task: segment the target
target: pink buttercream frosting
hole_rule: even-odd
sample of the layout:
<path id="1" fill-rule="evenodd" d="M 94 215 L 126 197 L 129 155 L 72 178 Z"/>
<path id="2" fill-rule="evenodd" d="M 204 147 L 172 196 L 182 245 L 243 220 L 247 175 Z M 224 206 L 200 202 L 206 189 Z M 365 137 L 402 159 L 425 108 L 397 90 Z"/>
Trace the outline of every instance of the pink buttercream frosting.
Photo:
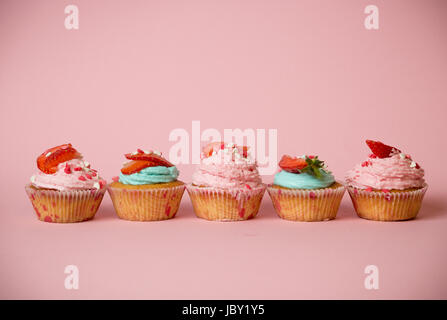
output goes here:
<path id="1" fill-rule="evenodd" d="M 352 186 L 361 189 L 367 189 L 367 188 L 392 190 L 393 189 L 402 190 L 410 188 L 416 188 L 423 187 L 425 183 L 424 176 L 424 170 L 415 162 L 409 156 L 402 153 L 396 153 L 390 157 L 384 158 L 370 158 L 361 164 L 356 165 L 352 170 L 348 171 L 346 178 L 346 182 Z"/>
<path id="2" fill-rule="evenodd" d="M 242 155 L 241 148 L 236 147 L 232 144 L 227 144 L 223 149 L 219 150 L 208 157 L 203 157 L 201 163 L 198 167 L 192 178 L 192 182 L 194 185 L 218 188 L 219 189 L 250 189 L 261 185 L 262 181 L 257 168 L 257 163 L 251 156 L 250 150 L 248 150 L 246 158 Z"/>
<path id="3" fill-rule="evenodd" d="M 53 189 L 61 191 L 70 190 L 99 189 L 103 188 L 107 183 L 97 174 L 96 170 L 91 169 L 88 163 L 80 159 L 72 159 L 72 160 L 65 162 L 59 164 L 56 173 L 52 174 L 47 174 L 40 171 L 31 177 L 31 184 L 37 188 Z"/>

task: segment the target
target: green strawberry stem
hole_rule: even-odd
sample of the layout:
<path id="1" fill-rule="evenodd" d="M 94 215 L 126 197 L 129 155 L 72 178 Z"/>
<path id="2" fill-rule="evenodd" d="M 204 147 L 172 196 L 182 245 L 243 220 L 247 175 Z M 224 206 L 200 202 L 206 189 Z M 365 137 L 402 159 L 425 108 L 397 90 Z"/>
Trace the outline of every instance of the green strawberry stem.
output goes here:
<path id="1" fill-rule="evenodd" d="M 327 172 L 326 171 L 324 167 L 324 161 L 319 160 L 317 155 L 316 157 L 310 158 L 306 155 L 305 159 L 307 166 L 301 170 L 299 171 L 304 172 L 305 172 L 313 175 L 319 179 L 321 179 L 322 175 L 321 171 Z"/>

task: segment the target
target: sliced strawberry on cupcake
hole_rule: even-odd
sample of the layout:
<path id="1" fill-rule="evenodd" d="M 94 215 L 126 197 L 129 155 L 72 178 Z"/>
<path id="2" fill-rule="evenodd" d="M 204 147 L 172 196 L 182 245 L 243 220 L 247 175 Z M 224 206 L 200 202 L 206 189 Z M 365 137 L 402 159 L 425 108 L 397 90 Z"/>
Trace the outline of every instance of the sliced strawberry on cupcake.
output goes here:
<path id="1" fill-rule="evenodd" d="M 146 161 L 155 164 L 149 166 L 159 166 L 170 167 L 174 166 L 173 164 L 161 156 L 161 155 L 154 152 L 150 152 L 146 153 L 139 149 L 136 153 L 129 153 L 125 155 L 126 158 L 130 160 L 142 161 Z"/>
<path id="2" fill-rule="evenodd" d="M 379 158 L 387 158 L 391 156 L 395 153 L 399 153 L 402 152 L 398 149 L 391 146 L 385 144 L 379 141 L 367 140 L 366 139 L 366 143 L 371 150 L 373 154 L 374 155 Z"/>
<path id="3" fill-rule="evenodd" d="M 158 164 L 150 161 L 140 160 L 133 160 L 126 163 L 121 170 L 122 174 L 128 175 L 136 173 L 148 167 L 151 167 L 158 166 Z"/>
<path id="4" fill-rule="evenodd" d="M 59 164 L 73 159 L 81 159 L 82 157 L 80 153 L 69 143 L 62 145 L 58 146 L 48 149 L 37 158 L 37 165 L 39 169 L 43 172 L 47 174 L 52 174 L 56 173 Z"/>
<path id="5" fill-rule="evenodd" d="M 299 157 L 292 157 L 288 155 L 284 155 L 278 164 L 280 168 L 286 171 L 293 173 L 301 173 L 305 172 L 313 174 L 317 177 L 321 177 L 321 169 L 325 170 L 324 169 L 324 161 L 319 160 L 318 157 L 319 156 L 307 155 Z"/>
<path id="6" fill-rule="evenodd" d="M 210 143 L 204 147 L 202 152 L 205 157 L 209 157 L 213 155 L 214 151 L 215 152 L 217 153 L 219 150 L 223 150 L 225 147 L 225 143 L 221 141 L 222 142 L 214 142 Z"/>
<path id="7" fill-rule="evenodd" d="M 308 165 L 305 159 L 298 157 L 292 157 L 288 155 L 284 155 L 281 159 L 278 165 L 282 169 L 286 171 L 294 173 L 298 173 Z"/>

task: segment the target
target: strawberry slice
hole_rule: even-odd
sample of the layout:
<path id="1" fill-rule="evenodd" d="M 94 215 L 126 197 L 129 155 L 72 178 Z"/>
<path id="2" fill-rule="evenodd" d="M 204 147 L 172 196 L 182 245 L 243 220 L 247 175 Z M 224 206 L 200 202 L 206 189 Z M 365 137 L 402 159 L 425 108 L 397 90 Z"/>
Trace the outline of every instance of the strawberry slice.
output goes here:
<path id="1" fill-rule="evenodd" d="M 170 167 L 174 166 L 174 165 L 164 158 L 154 153 L 150 153 L 148 154 L 144 153 L 140 153 L 134 154 L 128 153 L 130 154 L 125 154 L 125 157 L 130 160 L 143 161 L 147 161 L 155 164 L 152 166 L 159 166 Z"/>
<path id="2" fill-rule="evenodd" d="M 305 159 L 293 157 L 286 155 L 284 155 L 281 159 L 279 163 L 279 167 L 284 170 L 289 172 L 296 173 L 303 169 L 308 165 Z"/>
<path id="3" fill-rule="evenodd" d="M 37 165 L 39 169 L 43 172 L 47 174 L 54 174 L 57 170 L 57 166 L 61 163 L 74 159 L 80 159 L 82 158 L 81 154 L 80 154 L 70 143 L 58 146 L 48 149 L 37 158 Z"/>
<path id="4" fill-rule="evenodd" d="M 154 162 L 150 161 L 142 160 L 133 160 L 124 165 L 124 166 L 121 170 L 122 173 L 128 175 L 139 172 L 140 171 L 148 167 L 158 166 L 158 164 Z"/>
<path id="5" fill-rule="evenodd" d="M 209 157 L 212 155 L 214 151 L 217 152 L 219 151 L 217 150 L 224 149 L 225 147 L 225 143 L 223 142 L 213 142 L 211 143 L 210 143 L 206 146 L 203 149 L 203 154 L 204 152 L 205 157 Z"/>
<path id="6" fill-rule="evenodd" d="M 366 143 L 373 153 L 376 156 L 380 158 L 385 158 L 390 157 L 393 151 L 394 150 L 398 152 L 402 152 L 398 149 L 390 146 L 382 143 L 382 142 L 370 140 L 366 140 Z"/>
<path id="7" fill-rule="evenodd" d="M 248 156 L 248 148 L 247 146 L 243 146 L 241 147 L 237 147 L 240 154 L 241 152 L 243 156 L 245 158 L 249 157 Z"/>

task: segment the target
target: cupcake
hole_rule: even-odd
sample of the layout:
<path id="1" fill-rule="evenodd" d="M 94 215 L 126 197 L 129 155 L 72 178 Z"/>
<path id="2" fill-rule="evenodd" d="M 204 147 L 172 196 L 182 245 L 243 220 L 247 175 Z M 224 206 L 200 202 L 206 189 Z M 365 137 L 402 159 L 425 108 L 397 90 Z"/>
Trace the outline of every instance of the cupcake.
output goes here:
<path id="1" fill-rule="evenodd" d="M 317 156 L 309 156 L 305 155 L 297 157 L 292 157 L 285 154 L 279 163 L 280 171 L 275 175 L 273 184 L 268 186 L 268 192 L 272 200 L 275 210 L 280 217 L 287 220 L 300 221 L 319 221 L 330 220 L 335 218 L 342 198 L 345 191 L 344 186 L 340 183 L 335 181 L 334 177 L 330 171 L 328 171 L 323 161 L 319 160 Z"/>
<path id="2" fill-rule="evenodd" d="M 348 191 L 350 195 L 355 209 L 358 215 L 362 218 L 381 221 L 391 221 L 406 220 L 415 218 L 419 211 L 427 186 L 424 179 L 424 170 L 408 155 L 395 148 L 376 141 L 366 140 L 366 143 L 372 151 L 367 160 L 357 165 L 347 173 L 346 179 Z"/>
<path id="3" fill-rule="evenodd" d="M 259 174 L 256 161 L 251 157 L 251 153 L 248 147 L 240 147 L 231 143 L 227 144 L 223 142 L 216 142 L 208 145 L 204 148 L 201 157 L 201 163 L 198 167 L 192 178 L 192 184 L 187 185 L 187 189 L 192 202 L 195 213 L 200 218 L 216 221 L 236 221 L 245 220 L 253 218 L 257 215 L 265 189 Z"/>
<path id="4" fill-rule="evenodd" d="M 179 172 L 175 166 L 163 157 L 159 151 L 146 151 L 139 149 L 135 152 L 124 155 L 129 161 L 125 163 L 118 177 L 113 178 L 114 182 L 108 186 L 108 191 L 110 195 L 117 214 L 121 219 L 136 221 L 158 221 L 173 218 L 177 213 L 185 188 L 185 184 L 177 179 Z"/>
<path id="5" fill-rule="evenodd" d="M 31 183 L 25 186 L 26 191 L 30 199 L 39 220 L 47 222 L 53 222 L 66 223 L 77 222 L 92 219 L 96 213 L 104 196 L 106 183 L 98 174 L 97 171 L 91 168 L 89 163 L 83 160 L 81 154 L 69 144 L 65 144 L 47 150 L 37 158 L 37 166 L 40 171 L 31 177 Z"/>

